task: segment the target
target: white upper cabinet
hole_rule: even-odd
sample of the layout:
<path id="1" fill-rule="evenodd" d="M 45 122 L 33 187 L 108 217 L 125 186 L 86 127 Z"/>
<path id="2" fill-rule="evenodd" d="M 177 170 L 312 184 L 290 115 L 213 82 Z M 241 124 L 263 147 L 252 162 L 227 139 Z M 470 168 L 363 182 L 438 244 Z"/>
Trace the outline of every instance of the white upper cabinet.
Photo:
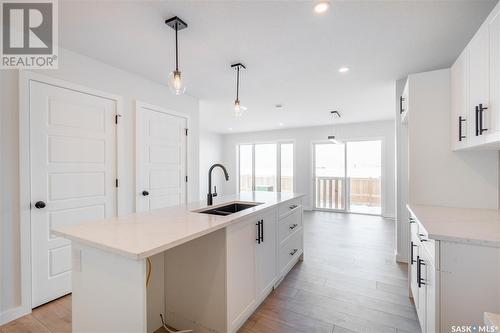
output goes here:
<path id="1" fill-rule="evenodd" d="M 451 146 L 453 151 L 464 147 L 468 144 L 468 140 L 470 133 L 468 126 L 471 121 L 469 117 L 468 92 L 468 49 L 464 50 L 455 63 L 451 68 Z"/>
<path id="2" fill-rule="evenodd" d="M 478 147 L 490 147 L 496 149 L 500 146 L 500 24 L 500 4 L 496 6 L 452 67 L 451 72 L 451 148 L 455 150 Z"/>
<path id="3" fill-rule="evenodd" d="M 476 145 L 484 143 L 484 138 L 483 134 L 485 129 L 484 122 L 484 114 L 489 105 L 489 35 L 488 26 L 482 26 L 469 44 L 469 116 L 471 119 L 468 126 L 471 134 L 469 141 L 471 145 Z"/>
<path id="4" fill-rule="evenodd" d="M 485 112 L 483 119 L 485 128 L 487 128 L 485 135 L 485 139 L 486 143 L 495 142 L 500 142 L 500 63 L 500 15 L 498 11 L 494 16 L 492 16 L 488 24 L 489 30 L 489 74 L 490 72 L 489 81 L 489 108 Z"/>

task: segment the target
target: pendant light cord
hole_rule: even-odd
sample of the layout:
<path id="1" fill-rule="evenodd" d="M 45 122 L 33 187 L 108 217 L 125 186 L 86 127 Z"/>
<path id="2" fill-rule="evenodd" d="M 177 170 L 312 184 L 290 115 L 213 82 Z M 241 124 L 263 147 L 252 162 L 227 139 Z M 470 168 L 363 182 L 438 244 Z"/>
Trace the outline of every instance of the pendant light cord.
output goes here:
<path id="1" fill-rule="evenodd" d="M 240 68 L 238 65 L 237 70 L 237 93 L 236 100 L 240 99 L 239 98 L 239 74 Z"/>
<path id="2" fill-rule="evenodd" d="M 175 44 L 176 56 L 176 72 L 178 72 L 178 24 L 176 21 L 175 26 L 175 38 L 176 46 Z"/>

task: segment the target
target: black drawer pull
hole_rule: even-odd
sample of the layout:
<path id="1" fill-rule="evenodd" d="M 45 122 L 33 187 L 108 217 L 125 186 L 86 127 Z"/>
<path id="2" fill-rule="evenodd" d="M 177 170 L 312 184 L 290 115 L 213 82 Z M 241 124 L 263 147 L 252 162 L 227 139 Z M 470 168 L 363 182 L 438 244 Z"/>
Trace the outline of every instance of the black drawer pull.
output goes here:
<path id="1" fill-rule="evenodd" d="M 298 207 L 297 205 L 290 205 L 289 207 L 290 209 L 294 209 Z"/>
<path id="2" fill-rule="evenodd" d="M 483 128 L 483 116 L 484 110 L 487 110 L 488 108 L 483 106 L 483 104 L 479 104 L 479 135 L 482 135 L 484 131 L 485 131 L 489 130 L 487 128 Z"/>
<path id="3" fill-rule="evenodd" d="M 462 123 L 466 121 L 466 119 L 461 116 L 459 116 L 459 125 L 458 123 L 459 129 L 459 141 L 461 141 L 467 137 L 463 135 L 462 134 Z"/>
<path id="4" fill-rule="evenodd" d="M 295 249 L 291 252 L 290 253 L 291 257 L 292 256 L 296 254 L 298 250 L 299 249 Z"/>
<path id="5" fill-rule="evenodd" d="M 292 229 L 291 230 L 295 229 L 298 225 L 299 224 L 294 224 L 288 228 Z"/>
<path id="6" fill-rule="evenodd" d="M 478 120 L 479 114 L 479 107 L 477 106 L 475 106 L 475 136 L 479 136 L 479 124 L 478 122 L 479 118 Z"/>
<path id="7" fill-rule="evenodd" d="M 414 253 L 413 248 L 418 246 L 416 245 L 411 241 L 410 253 L 411 261 L 411 265 L 414 265 L 412 264 L 417 262 L 413 259 L 414 257 Z"/>
<path id="8" fill-rule="evenodd" d="M 425 266 L 425 264 L 423 260 L 418 256 L 417 257 L 417 282 L 418 288 L 421 288 L 422 285 L 425 285 L 424 279 L 421 276 L 422 270 L 422 266 Z"/>

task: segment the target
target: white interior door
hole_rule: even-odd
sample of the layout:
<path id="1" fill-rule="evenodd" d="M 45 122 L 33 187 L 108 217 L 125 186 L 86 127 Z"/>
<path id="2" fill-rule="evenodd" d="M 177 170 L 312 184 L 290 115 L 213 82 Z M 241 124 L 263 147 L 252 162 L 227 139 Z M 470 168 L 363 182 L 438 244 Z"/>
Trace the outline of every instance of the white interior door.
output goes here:
<path id="1" fill-rule="evenodd" d="M 116 113 L 116 101 L 35 81 L 30 82 L 30 142 L 31 188 L 32 282 L 32 306 L 35 307 L 71 292 L 71 249 L 70 241 L 51 235 L 51 229 L 58 226 L 74 224 L 97 220 L 116 215 L 116 127 L 114 121 Z"/>
<path id="2" fill-rule="evenodd" d="M 137 137 L 136 158 L 137 169 L 136 182 L 137 188 L 136 201 L 137 211 L 145 211 L 186 203 L 186 167 L 187 119 L 182 117 L 171 114 L 163 110 L 138 104 L 136 111 L 136 133 Z"/>

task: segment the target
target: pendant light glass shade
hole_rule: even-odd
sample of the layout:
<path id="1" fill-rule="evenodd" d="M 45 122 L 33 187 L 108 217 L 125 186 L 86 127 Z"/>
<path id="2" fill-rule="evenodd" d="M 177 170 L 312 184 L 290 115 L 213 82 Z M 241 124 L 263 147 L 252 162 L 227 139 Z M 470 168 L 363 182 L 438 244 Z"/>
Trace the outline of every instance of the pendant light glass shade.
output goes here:
<path id="1" fill-rule="evenodd" d="M 234 103 L 234 108 L 235 116 L 237 117 L 241 117 L 243 114 L 244 109 L 240 104 L 239 98 L 238 100 L 237 98 Z"/>
<path id="2" fill-rule="evenodd" d="M 174 95 L 179 95 L 183 94 L 186 90 L 186 88 L 182 80 L 180 71 L 172 71 L 169 76 L 168 85 L 172 93 L 176 94 Z"/>

